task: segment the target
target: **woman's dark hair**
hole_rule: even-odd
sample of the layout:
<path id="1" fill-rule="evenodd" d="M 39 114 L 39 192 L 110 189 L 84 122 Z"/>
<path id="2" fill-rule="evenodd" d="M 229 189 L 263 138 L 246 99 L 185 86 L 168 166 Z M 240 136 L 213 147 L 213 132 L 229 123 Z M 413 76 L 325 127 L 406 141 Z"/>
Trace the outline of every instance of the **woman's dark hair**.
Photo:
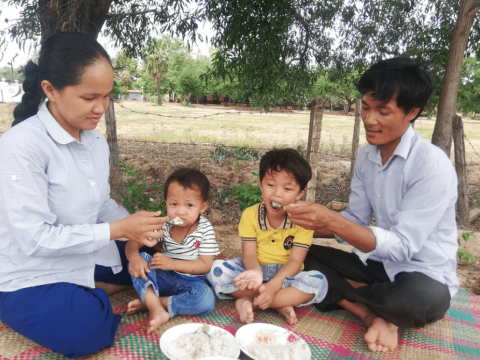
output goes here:
<path id="1" fill-rule="evenodd" d="M 300 186 L 300 191 L 305 189 L 312 176 L 312 171 L 309 163 L 294 149 L 289 148 L 285 149 L 276 149 L 268 151 L 260 160 L 260 167 L 259 171 L 260 181 L 262 181 L 265 175 L 272 172 L 279 172 L 283 170 L 292 175 Z"/>
<path id="2" fill-rule="evenodd" d="M 377 100 L 387 103 L 396 95 L 397 106 L 403 109 L 406 115 L 414 108 L 420 108 L 419 114 L 410 122 L 414 122 L 422 112 L 430 97 L 434 87 L 434 82 L 425 65 L 415 60 L 404 57 L 399 57 L 380 61 L 364 72 L 356 85 L 359 92 L 363 94 L 372 93 L 372 96 Z"/>
<path id="3" fill-rule="evenodd" d="M 106 59 L 110 62 L 109 56 L 103 47 L 92 37 L 81 33 L 63 32 L 54 34 L 45 40 L 42 44 L 38 61 L 38 65 L 29 60 L 25 68 L 25 80 L 23 84 L 24 95 L 20 104 L 15 107 L 14 112 L 14 119 L 13 126 L 30 117 L 36 114 L 41 103 L 45 100 L 46 96 L 41 86 L 42 80 L 48 80 L 56 90 L 60 91 L 69 86 L 78 85 L 83 74 L 86 68 L 102 58 Z"/>
<path id="4" fill-rule="evenodd" d="M 168 189 L 171 183 L 178 182 L 182 187 L 194 190 L 200 190 L 203 201 L 209 201 L 209 197 L 210 183 L 206 176 L 198 170 L 190 168 L 180 168 L 171 174 L 167 179 L 164 186 L 164 199 L 167 199 Z"/>

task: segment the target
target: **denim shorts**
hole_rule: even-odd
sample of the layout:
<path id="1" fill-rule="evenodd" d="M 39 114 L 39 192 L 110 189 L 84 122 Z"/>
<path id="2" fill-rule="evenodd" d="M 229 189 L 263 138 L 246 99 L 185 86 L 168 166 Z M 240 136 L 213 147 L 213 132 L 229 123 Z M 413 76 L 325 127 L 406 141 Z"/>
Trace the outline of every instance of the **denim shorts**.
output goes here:
<path id="1" fill-rule="evenodd" d="M 229 260 L 215 260 L 209 273 L 205 274 L 213 287 L 218 297 L 222 299 L 231 299 L 234 297 L 227 295 L 240 289 L 234 286 L 234 278 L 245 271 L 242 257 Z M 324 298 L 328 289 L 328 285 L 326 277 L 318 271 L 301 271 L 293 277 L 286 277 L 283 281 L 282 289 L 292 286 L 305 293 L 310 294 L 315 294 L 314 298 L 307 303 L 299 305 L 304 306 L 321 302 Z M 283 264 L 270 264 L 261 266 L 263 277 L 263 283 L 267 282 L 274 278 L 274 277 L 283 266 Z"/>
<path id="2" fill-rule="evenodd" d="M 142 277 L 136 278 L 132 276 L 133 285 L 139 295 L 143 303 L 148 287 L 151 286 L 158 297 L 168 297 L 168 312 L 171 318 L 175 315 L 205 315 L 212 312 L 215 306 L 215 297 L 212 290 L 209 285 L 207 279 L 203 276 L 194 276 L 182 275 L 175 271 L 167 271 L 159 269 L 151 269 L 149 264 L 150 273 L 146 273 L 148 280 L 144 280 Z M 149 263 L 153 256 L 146 253 L 139 254 Z"/>

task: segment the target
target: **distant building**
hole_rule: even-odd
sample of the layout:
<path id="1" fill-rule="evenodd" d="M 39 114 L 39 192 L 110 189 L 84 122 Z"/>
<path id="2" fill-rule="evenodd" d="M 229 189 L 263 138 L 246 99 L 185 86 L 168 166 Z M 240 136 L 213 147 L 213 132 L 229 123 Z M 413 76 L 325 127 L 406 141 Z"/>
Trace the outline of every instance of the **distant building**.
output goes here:
<path id="1" fill-rule="evenodd" d="M 127 97 L 128 99 L 137 100 L 142 100 L 142 94 L 141 90 L 127 90 Z"/>

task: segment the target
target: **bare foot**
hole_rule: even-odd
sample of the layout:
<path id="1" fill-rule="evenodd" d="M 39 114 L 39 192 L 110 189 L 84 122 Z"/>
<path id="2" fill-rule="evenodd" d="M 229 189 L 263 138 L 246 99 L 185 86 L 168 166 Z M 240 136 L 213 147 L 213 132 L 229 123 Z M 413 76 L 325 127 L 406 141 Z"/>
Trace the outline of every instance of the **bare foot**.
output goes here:
<path id="1" fill-rule="evenodd" d="M 149 334 L 155 331 L 158 327 L 167 322 L 170 318 L 169 314 L 163 308 L 159 308 L 159 309 L 154 311 L 150 311 L 149 318 L 149 322 L 147 326 L 147 334 Z"/>
<path id="2" fill-rule="evenodd" d="M 391 351 L 395 349 L 398 343 L 398 332 L 397 334 L 398 327 L 390 323 L 379 317 L 375 317 L 372 321 L 364 337 L 368 347 L 372 352 L 384 352 Z"/>
<path id="3" fill-rule="evenodd" d="M 293 306 L 284 306 L 286 307 L 276 308 L 275 309 L 275 310 L 285 317 L 288 323 L 293 325 L 294 324 L 298 321 Z"/>
<path id="4" fill-rule="evenodd" d="M 235 305 L 236 309 L 240 315 L 240 320 L 245 323 L 252 323 L 254 319 L 254 316 L 253 307 L 252 303 L 248 297 L 244 297 L 236 300 Z"/>
<path id="5" fill-rule="evenodd" d="M 145 311 L 148 309 L 147 308 L 142 302 L 140 299 L 136 299 L 134 300 L 129 302 L 127 306 L 127 309 L 126 314 L 128 315 L 136 313 L 141 311 Z"/>

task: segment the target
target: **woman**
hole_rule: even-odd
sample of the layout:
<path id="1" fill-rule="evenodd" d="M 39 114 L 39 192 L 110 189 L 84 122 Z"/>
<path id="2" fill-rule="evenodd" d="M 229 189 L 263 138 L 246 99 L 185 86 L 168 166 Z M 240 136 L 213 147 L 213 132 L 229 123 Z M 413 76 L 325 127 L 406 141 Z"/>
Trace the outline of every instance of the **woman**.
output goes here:
<path id="1" fill-rule="evenodd" d="M 43 43 L 37 65 L 30 61 L 27 65 L 22 102 L 15 109 L 13 127 L 0 137 L 0 266 L 0 318 L 12 329 L 42 345 L 71 358 L 92 353 L 113 344 L 115 333 L 121 317 L 114 314 L 107 295 L 131 285 L 131 280 L 122 264 L 125 260 L 123 242 L 111 242 L 112 239 L 127 238 L 149 246 L 154 245 L 147 238 L 157 238 L 159 234 L 152 231 L 161 228 L 166 219 L 159 217 L 160 213 L 142 212 L 131 215 L 110 198 L 108 181 L 109 163 L 109 149 L 104 137 L 95 128 L 108 107 L 114 76 L 108 54 L 93 38 L 81 33 L 59 33 L 53 35 Z M 47 102 L 39 109 L 39 105 L 47 98 Z"/>

